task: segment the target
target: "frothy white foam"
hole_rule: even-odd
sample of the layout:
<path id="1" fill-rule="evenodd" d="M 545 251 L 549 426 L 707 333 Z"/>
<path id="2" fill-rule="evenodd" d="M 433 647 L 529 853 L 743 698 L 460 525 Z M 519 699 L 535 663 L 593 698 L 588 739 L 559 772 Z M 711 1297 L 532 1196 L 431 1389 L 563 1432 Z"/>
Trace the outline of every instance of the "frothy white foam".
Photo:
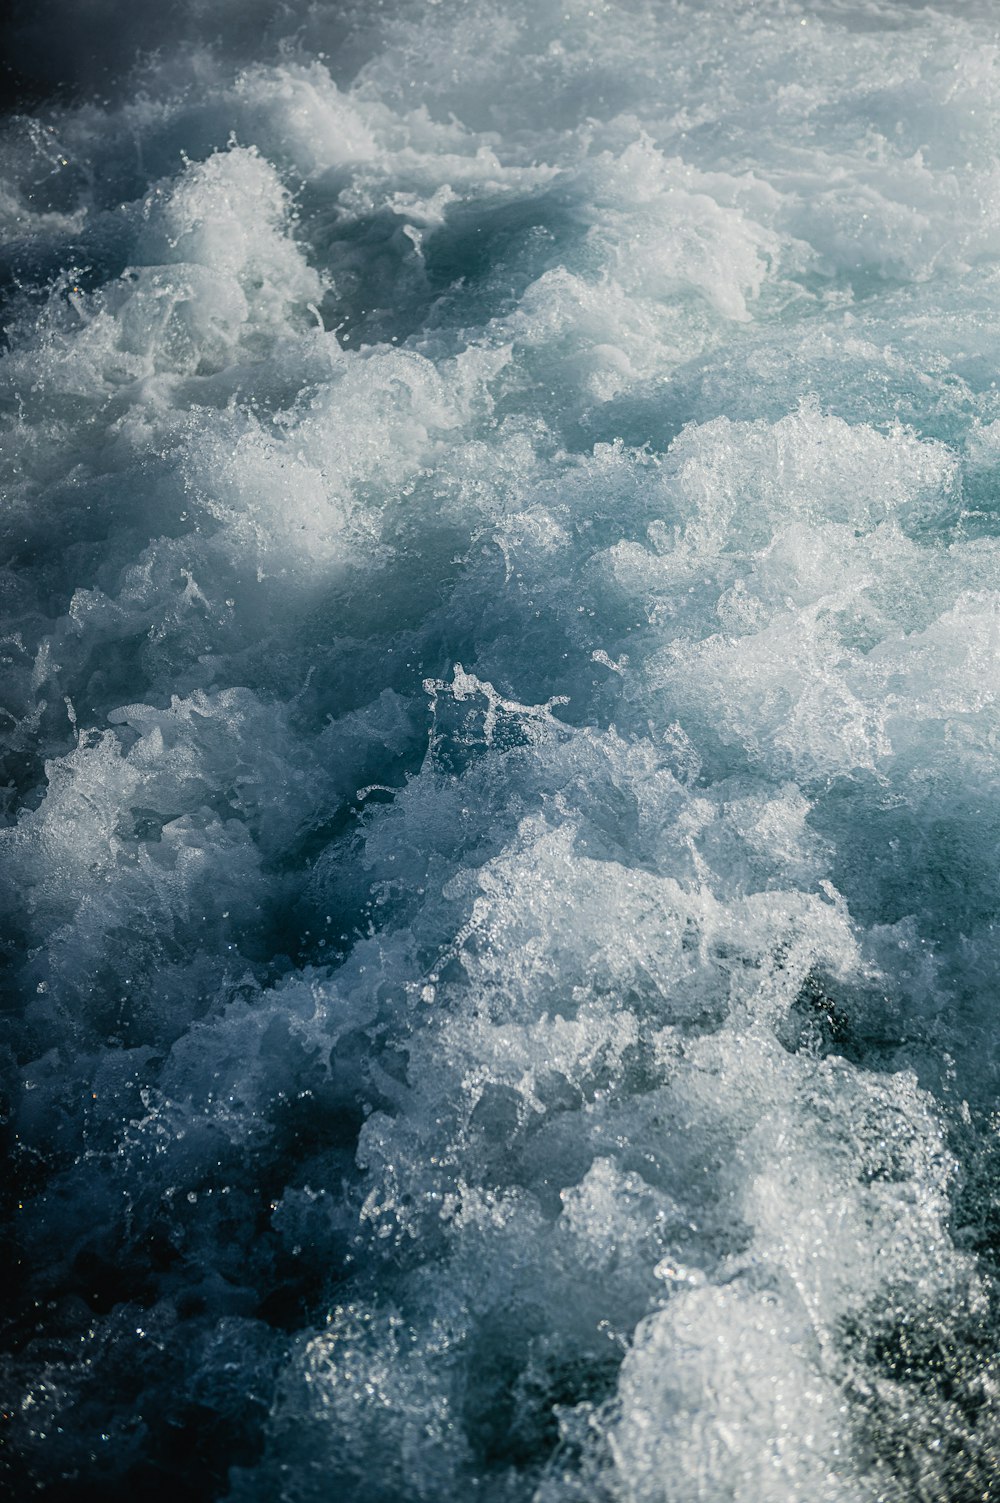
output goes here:
<path id="1" fill-rule="evenodd" d="M 995 1497 L 997 1482 L 995 1033 L 1000 404 L 996 384 L 998 75 L 991 16 L 984 7 L 413 2 L 393 7 L 179 8 L 94 44 L 75 81 L 119 68 L 114 96 L 50 104 L 6 121 L 0 141 L 8 348 L 3 360 L 5 872 L 13 1004 L 6 1043 L 16 1255 L 4 1399 L 19 1483 L 56 1489 L 85 1474 L 116 1497 L 170 1485 L 200 1498 L 535 1499 L 539 1503 L 780 1503 Z M 45 82 L 34 20 L 20 20 L 24 76 Z M 161 47 L 132 73 L 120 65 L 138 42 Z"/>

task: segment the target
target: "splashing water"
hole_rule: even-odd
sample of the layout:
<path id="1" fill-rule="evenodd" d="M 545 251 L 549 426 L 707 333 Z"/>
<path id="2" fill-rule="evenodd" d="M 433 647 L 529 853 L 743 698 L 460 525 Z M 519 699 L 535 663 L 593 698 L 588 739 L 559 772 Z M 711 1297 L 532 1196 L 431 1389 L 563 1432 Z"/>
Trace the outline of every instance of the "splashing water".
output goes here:
<path id="1" fill-rule="evenodd" d="M 0 126 L 3 222 L 3 878 L 5 886 L 3 1476 L 19 1497 L 392 1503 L 476 1496 L 490 1503 L 967 1503 L 1000 1499 L 1000 1047 L 995 1020 L 1000 950 L 1000 38 L 990 5 L 768 0 L 400 0 L 390 5 L 179 5 L 128 16 L 47 2 L 6 23 L 23 99 Z"/>

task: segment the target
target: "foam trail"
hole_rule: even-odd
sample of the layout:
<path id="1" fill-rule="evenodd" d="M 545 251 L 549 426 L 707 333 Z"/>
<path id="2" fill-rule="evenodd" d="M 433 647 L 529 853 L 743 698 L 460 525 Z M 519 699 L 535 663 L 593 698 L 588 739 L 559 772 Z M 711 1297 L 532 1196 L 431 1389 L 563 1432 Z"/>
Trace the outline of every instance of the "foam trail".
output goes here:
<path id="1" fill-rule="evenodd" d="M 996 1008 L 1000 733 L 999 49 L 987 4 L 468 0 L 117 8 L 46 2 L 4 22 L 17 104 L 0 122 L 3 778 L 5 1251 L 0 1470 L 19 1497 L 389 1503 L 475 1495 L 492 1503 L 949 1503 L 1000 1499 Z"/>

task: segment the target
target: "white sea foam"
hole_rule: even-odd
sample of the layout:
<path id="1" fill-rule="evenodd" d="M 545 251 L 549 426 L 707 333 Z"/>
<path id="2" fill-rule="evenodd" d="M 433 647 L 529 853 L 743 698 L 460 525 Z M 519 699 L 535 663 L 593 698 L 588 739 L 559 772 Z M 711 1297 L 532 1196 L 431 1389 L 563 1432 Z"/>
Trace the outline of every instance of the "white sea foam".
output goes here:
<path id="1" fill-rule="evenodd" d="M 75 10 L 51 3 L 10 30 L 28 82 L 79 84 L 77 95 L 8 117 L 0 134 L 8 347 L 3 358 L 5 901 L 12 1000 L 4 1054 L 14 1253 L 3 1398 L 18 1486 L 233 1499 L 535 1499 L 539 1503 L 888 1503 L 998 1497 L 996 983 L 1000 605 L 998 289 L 1000 89 L 995 21 L 986 5 L 724 4 L 412 0 L 395 6 L 181 7 L 80 34 Z M 45 18 L 65 39 L 45 61 Z"/>

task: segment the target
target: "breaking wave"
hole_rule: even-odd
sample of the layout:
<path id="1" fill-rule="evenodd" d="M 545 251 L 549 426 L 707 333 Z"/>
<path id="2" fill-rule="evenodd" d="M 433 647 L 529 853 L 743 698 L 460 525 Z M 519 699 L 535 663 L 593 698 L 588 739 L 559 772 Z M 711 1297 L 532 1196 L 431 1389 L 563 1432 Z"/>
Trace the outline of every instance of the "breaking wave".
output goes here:
<path id="1" fill-rule="evenodd" d="M 1000 941 L 1000 37 L 988 5 L 711 0 L 414 0 L 389 6 L 191 4 L 158 10 L 35 5 L 7 24 L 22 102 L 3 118 L 2 566 L 5 1246 L 2 1469 L 20 1496 L 391 1503 L 475 1496 L 489 1503 L 966 1503 L 1000 1499 L 1000 1042 L 996 1023 Z"/>

